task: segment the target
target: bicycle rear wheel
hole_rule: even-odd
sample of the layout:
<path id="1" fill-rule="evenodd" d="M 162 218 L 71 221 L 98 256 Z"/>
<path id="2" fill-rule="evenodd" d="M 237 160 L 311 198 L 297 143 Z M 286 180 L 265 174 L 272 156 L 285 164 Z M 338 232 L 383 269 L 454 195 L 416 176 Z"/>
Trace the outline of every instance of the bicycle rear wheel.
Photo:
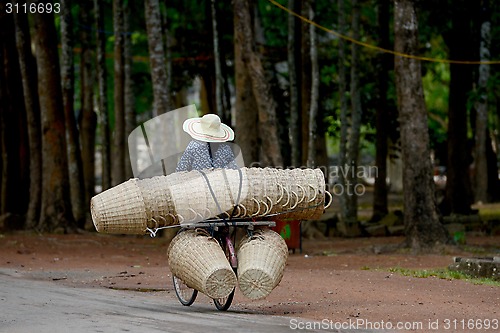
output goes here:
<path id="1" fill-rule="evenodd" d="M 225 311 L 228 310 L 233 300 L 235 291 L 235 288 L 233 288 L 232 292 L 226 297 L 223 298 L 213 299 L 215 305 L 217 309 L 221 311 Z M 229 262 L 231 262 L 230 257 L 231 255 L 229 247 L 228 249 L 228 244 L 226 244 L 224 236 L 224 232 L 221 238 L 220 236 L 218 240 Z M 237 274 L 237 268 L 233 266 L 233 271 Z M 232 246 L 232 241 L 228 241 L 231 242 L 231 248 Z"/>
<path id="2" fill-rule="evenodd" d="M 235 291 L 235 287 L 230 294 L 227 297 L 223 298 L 213 299 L 215 305 L 217 309 L 221 311 L 225 311 L 228 310 L 233 300 L 234 295 Z M 236 274 L 236 268 L 234 271 L 235 271 Z"/>
<path id="3" fill-rule="evenodd" d="M 182 305 L 186 306 L 190 306 L 195 300 L 197 296 L 198 292 L 197 290 L 189 287 L 180 279 L 174 275 L 172 276 L 173 280 L 173 284 L 176 295 Z"/>

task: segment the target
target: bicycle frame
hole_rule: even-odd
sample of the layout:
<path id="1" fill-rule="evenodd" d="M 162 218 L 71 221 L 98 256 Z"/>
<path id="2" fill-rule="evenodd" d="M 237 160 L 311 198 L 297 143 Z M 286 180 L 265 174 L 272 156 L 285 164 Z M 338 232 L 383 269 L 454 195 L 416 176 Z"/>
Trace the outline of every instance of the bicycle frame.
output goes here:
<path id="1" fill-rule="evenodd" d="M 234 245 L 231 239 L 229 232 L 224 235 L 224 240 L 226 248 L 227 247 L 229 255 L 229 257 L 228 259 L 233 270 L 237 268 L 238 266 L 238 262 L 235 250 Z"/>

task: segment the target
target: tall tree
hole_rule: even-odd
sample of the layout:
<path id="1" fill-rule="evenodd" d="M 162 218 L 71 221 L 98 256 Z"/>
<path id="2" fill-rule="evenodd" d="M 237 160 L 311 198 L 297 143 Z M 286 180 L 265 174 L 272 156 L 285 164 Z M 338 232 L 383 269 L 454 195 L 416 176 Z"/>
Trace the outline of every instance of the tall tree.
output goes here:
<path id="1" fill-rule="evenodd" d="M 357 222 L 357 197 L 356 193 L 357 185 L 357 167 L 358 163 L 360 135 L 362 111 L 361 104 L 361 97 L 359 73 L 359 45 L 353 43 L 351 46 L 351 74 L 350 89 L 351 111 L 349 116 L 346 93 L 347 87 L 347 77 L 345 65 L 346 58 L 344 40 L 339 43 L 339 84 L 341 109 L 340 119 L 341 123 L 340 154 L 339 162 L 341 170 L 340 180 L 342 185 L 341 202 L 341 215 L 344 222 L 349 223 Z M 354 39 L 358 40 L 360 35 L 360 8 L 357 0 L 352 1 L 352 34 Z M 345 22 L 345 6 L 344 1 L 338 0 L 339 12 L 339 29 L 344 30 Z"/>
<path id="2" fill-rule="evenodd" d="M 161 15 L 162 21 L 162 34 L 165 38 L 165 44 L 166 66 L 166 79 L 167 83 L 164 88 L 166 92 L 167 98 L 167 102 L 168 110 L 172 110 L 173 106 L 171 94 L 172 80 L 172 43 L 170 34 L 169 21 L 167 14 L 168 0 L 164 0 L 165 14 Z"/>
<path id="3" fill-rule="evenodd" d="M 468 121 L 467 116 L 467 107 L 468 97 L 472 87 L 473 66 L 466 66 L 459 64 L 450 64 L 450 76 L 448 118 L 448 153 L 446 195 L 449 209 L 452 214 L 469 214 L 471 210 L 470 206 L 472 202 L 471 184 L 469 172 L 470 158 L 470 151 L 467 140 Z M 458 0 L 453 2 L 451 13 L 451 31 L 443 37 L 449 48 L 449 58 L 454 59 L 474 59 L 474 40 L 471 25 L 471 7 L 467 0 Z"/>
<path id="4" fill-rule="evenodd" d="M 136 125 L 135 112 L 135 100 L 132 75 L 132 41 L 130 19 L 131 17 L 130 2 L 128 2 L 124 10 L 124 29 L 126 32 L 124 36 L 124 75 L 125 123 L 125 130 L 126 138 L 132 132 Z M 133 176 L 132 168 L 130 158 L 129 149 L 125 149 L 125 173 L 126 179 L 132 178 Z"/>
<path id="5" fill-rule="evenodd" d="M 90 32 L 86 29 L 81 29 L 81 45 L 82 49 L 81 60 L 81 120 L 80 133 L 82 145 L 82 153 L 85 196 L 85 206 L 88 207 L 91 198 L 94 194 L 95 190 L 95 140 L 96 134 L 97 116 L 94 110 L 94 74 L 92 44 Z M 82 25 L 87 27 L 91 26 L 92 18 L 92 0 L 86 0 L 81 2 L 81 7 L 80 16 Z M 81 222 L 84 226 L 85 221 Z"/>
<path id="6" fill-rule="evenodd" d="M 254 51 L 254 38 L 252 30 L 249 0 L 234 0 L 235 27 L 235 38 L 239 40 L 234 45 L 240 47 L 240 56 L 248 71 L 254 97 L 256 102 L 258 113 L 258 131 L 260 142 L 260 160 L 264 165 L 279 166 L 283 166 L 280 145 L 277 130 L 276 112 L 277 108 L 276 103 L 271 93 L 269 84 L 266 79 L 261 61 L 258 54 Z M 254 134 L 256 133 L 255 128 L 251 128 Z"/>
<path id="7" fill-rule="evenodd" d="M 113 0 L 114 26 L 114 33 L 115 37 L 114 44 L 114 108 L 115 120 L 113 136 L 114 148 L 112 164 L 112 185 L 117 185 L 125 180 L 125 151 L 126 147 L 125 126 L 124 85 L 124 53 L 123 8 L 121 0 Z"/>
<path id="8" fill-rule="evenodd" d="M 36 34 L 35 35 L 36 57 L 38 72 L 38 92 L 40 101 L 42 134 L 42 182 L 41 213 L 39 229 L 51 231 L 61 229 L 67 230 L 74 225 L 71 206 L 68 173 L 67 150 L 65 132 L 65 119 L 64 115 L 59 62 L 57 44 L 57 37 L 53 14 L 49 13 L 33 14 Z"/>
<path id="9" fill-rule="evenodd" d="M 309 32 L 310 42 L 311 72 L 311 96 L 310 100 L 309 123 L 308 146 L 308 166 L 315 167 L 317 162 L 316 149 L 316 133 L 318 117 L 319 97 L 319 68 L 318 59 L 317 40 L 315 26 L 311 24 Z M 314 22 L 314 10 L 312 1 L 307 3 L 308 9 L 308 19 Z"/>
<path id="10" fill-rule="evenodd" d="M 81 228 L 84 227 L 87 208 L 85 202 L 85 198 L 82 159 L 74 110 L 74 61 L 73 50 L 74 46 L 73 37 L 73 23 L 71 11 L 71 6 L 72 2 L 69 0 L 62 0 L 61 5 L 61 67 L 62 89 L 67 143 L 69 172 L 71 176 L 69 179 L 70 187 L 71 203 L 76 224 Z"/>
<path id="11" fill-rule="evenodd" d="M 105 35 L 103 32 L 105 27 L 104 22 L 104 17 L 102 5 L 99 0 L 94 0 L 94 6 L 96 26 L 97 56 L 97 63 L 98 97 L 98 104 L 100 128 L 101 148 L 101 152 L 102 184 L 102 190 L 105 190 L 111 187 L 111 165 L 110 142 L 110 133 L 108 109 L 107 88 L 107 81 L 106 52 L 106 40 Z"/>
<path id="12" fill-rule="evenodd" d="M 377 79 L 376 96 L 376 157 L 377 176 L 375 179 L 373 203 L 373 213 L 372 220 L 376 221 L 385 216 L 388 212 L 388 197 L 387 174 L 388 140 L 388 131 L 389 127 L 387 95 L 388 91 L 389 72 L 392 66 L 390 56 L 385 53 L 380 53 L 376 58 L 376 75 Z M 379 0 L 377 3 L 377 20 L 378 26 L 379 46 L 386 49 L 390 48 L 390 42 L 389 27 L 390 21 L 389 2 L 385 0 Z"/>
<path id="13" fill-rule="evenodd" d="M 440 221 L 435 202 L 432 166 L 430 157 L 427 112 L 425 102 L 422 82 L 420 61 L 415 59 L 396 56 L 395 61 L 395 73 L 401 131 L 401 135 L 404 169 L 403 179 L 404 183 L 404 214 L 405 230 L 407 245 L 417 252 L 430 250 L 438 243 L 444 244 L 448 242 L 449 238 L 446 230 Z M 394 23 L 395 51 L 406 54 L 416 54 L 418 49 L 418 23 L 413 0 L 395 0 Z"/>
<path id="14" fill-rule="evenodd" d="M 488 129 L 488 97 L 487 86 L 490 74 L 490 65 L 482 63 L 479 67 L 479 77 L 478 81 L 479 99 L 476 103 L 475 140 L 474 158 L 475 164 L 475 179 L 474 183 L 475 187 L 474 193 L 476 202 L 488 203 L 488 174 L 487 155 L 486 144 L 490 141 L 487 135 Z M 482 1 L 482 17 L 483 21 L 481 27 L 480 58 L 483 62 L 490 60 L 491 25 L 489 17 L 490 11 L 488 0 Z"/>
<path id="15" fill-rule="evenodd" d="M 308 141 L 309 125 L 309 116 L 311 99 L 312 79 L 312 68 L 310 50 L 311 52 L 310 24 L 302 20 L 301 25 L 300 41 L 301 75 L 300 97 L 301 103 L 301 138 L 302 140 L 301 145 L 302 165 L 307 165 L 309 140 Z M 309 7 L 312 0 L 301 1 L 300 12 L 303 17 L 308 17 L 309 13 Z"/>
<path id="16" fill-rule="evenodd" d="M 288 18 L 288 28 L 287 51 L 289 82 L 290 89 L 289 93 L 290 97 L 290 121 L 289 132 L 291 151 L 291 161 L 293 166 L 297 167 L 301 165 L 302 156 L 301 155 L 301 144 L 302 140 L 300 123 L 301 116 L 299 87 L 300 83 L 300 47 L 297 47 L 297 41 L 300 40 L 300 23 L 296 17 L 290 14 Z M 288 0 L 288 9 L 295 12 L 300 12 L 300 1 L 292 0 Z"/>
<path id="17" fill-rule="evenodd" d="M 217 25 L 217 17 L 216 2 L 215 0 L 211 0 L 211 17 L 212 25 L 213 47 L 214 56 L 215 74 L 215 100 L 216 112 L 223 121 L 223 122 L 227 122 L 225 109 L 224 108 L 223 93 L 224 85 L 221 67 L 221 59 L 219 43 L 219 35 Z"/>
<path id="18" fill-rule="evenodd" d="M 345 192 L 349 196 L 348 203 L 347 218 L 351 221 L 357 221 L 357 196 L 356 192 L 357 186 L 357 170 L 359 154 L 359 148 L 361 124 L 362 115 L 361 94 L 360 80 L 359 76 L 361 67 L 360 64 L 359 52 L 360 47 L 357 43 L 352 43 L 351 48 L 351 83 L 350 87 L 351 103 L 351 125 L 349 138 L 348 142 L 347 157 L 348 170 L 347 175 L 348 187 Z M 352 0 L 352 35 L 355 40 L 359 40 L 360 36 L 360 8 L 358 0 Z"/>
<path id="19" fill-rule="evenodd" d="M 16 28 L 16 42 L 23 87 L 24 102 L 26 110 L 27 125 L 29 142 L 30 170 L 29 205 L 27 210 L 25 227 L 28 229 L 33 229 L 39 221 L 41 200 L 42 176 L 41 136 L 40 115 L 40 111 L 37 88 L 37 72 L 35 59 L 31 50 L 31 39 L 29 31 L 29 26 L 27 14 L 21 13 L 15 13 L 14 17 Z"/>
<path id="20" fill-rule="evenodd" d="M 167 79 L 165 61 L 165 57 L 160 10 L 159 4 L 159 0 L 145 0 L 145 12 L 149 51 L 151 74 L 151 78 L 153 89 L 153 115 L 155 116 L 168 111 L 168 96 L 165 87 L 167 84 Z"/>
<path id="21" fill-rule="evenodd" d="M 246 167 L 255 162 L 259 162 L 259 149 L 258 151 L 259 136 L 255 134 L 258 133 L 258 116 L 257 107 L 251 84 L 250 74 L 245 62 L 245 52 L 243 48 L 244 30 L 242 26 L 243 22 L 240 22 L 240 16 L 236 15 L 236 9 L 235 7 L 234 24 L 234 43 L 235 65 L 235 92 L 236 96 L 235 107 L 238 111 L 235 115 L 236 130 L 235 141 L 240 146 Z"/>
<path id="22" fill-rule="evenodd" d="M 338 69 L 339 83 L 340 115 L 340 120 L 341 126 L 340 131 L 339 154 L 339 166 L 341 170 L 347 166 L 347 151 L 348 129 L 349 126 L 348 121 L 347 88 L 346 57 L 346 48 L 344 39 L 340 38 L 338 44 Z M 344 0 L 337 0 L 338 12 L 338 29 L 341 34 L 345 35 L 346 25 L 345 4 Z M 346 223 L 348 219 L 348 197 L 346 193 L 348 191 L 343 190 L 340 196 L 340 200 L 341 219 Z M 339 172 L 339 180 L 342 187 L 344 189 L 346 188 L 346 177 L 344 176 L 344 172 Z"/>
<path id="23" fill-rule="evenodd" d="M 28 164 L 27 145 L 26 117 L 20 68 L 16 46 L 14 16 L 7 13 L 4 7 L 0 3 L 0 41 L 1 64 L 0 75 L 0 117 L 0 140 L 2 156 L 1 171 L 0 214 L 9 213 L 20 215 L 24 215 L 28 206 L 29 194 Z M 15 227 L 22 227 L 21 224 Z"/>

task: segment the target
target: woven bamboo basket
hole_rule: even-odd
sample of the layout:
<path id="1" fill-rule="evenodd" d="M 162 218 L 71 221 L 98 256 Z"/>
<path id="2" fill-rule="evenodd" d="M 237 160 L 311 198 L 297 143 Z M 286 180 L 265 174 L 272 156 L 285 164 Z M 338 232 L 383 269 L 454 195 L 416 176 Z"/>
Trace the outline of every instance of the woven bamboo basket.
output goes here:
<path id="1" fill-rule="evenodd" d="M 210 201 L 211 196 L 208 190 L 206 182 L 202 174 L 196 171 L 189 172 L 178 172 L 165 177 L 167 178 L 167 183 L 172 195 L 172 202 L 175 212 L 175 214 L 181 217 L 180 223 L 192 223 L 201 221 L 208 218 L 213 217 L 213 207 L 209 207 L 211 200 Z"/>
<path id="2" fill-rule="evenodd" d="M 138 184 L 145 202 L 146 207 L 147 223 L 149 228 L 156 228 L 179 224 L 178 218 L 175 214 L 175 208 L 173 204 L 171 191 L 167 181 L 168 177 L 162 177 L 158 176 L 156 177 L 140 180 Z"/>
<path id="3" fill-rule="evenodd" d="M 296 219 L 298 220 L 317 219 L 323 214 L 325 199 L 325 187 L 324 176 L 320 169 L 294 169 L 289 171 L 288 179 L 293 179 L 290 190 L 294 193 L 293 212 L 285 217 Z"/>
<path id="4" fill-rule="evenodd" d="M 180 279 L 187 285 L 205 294 L 209 297 L 213 299 L 227 297 L 236 286 L 236 276 L 229 264 L 222 249 L 215 239 L 211 238 L 204 230 L 200 229 L 184 231 L 178 234 L 171 242 L 167 251 L 168 263 L 172 273 Z"/>
<path id="5" fill-rule="evenodd" d="M 216 169 L 211 172 L 205 173 L 206 179 L 206 191 L 211 193 L 209 208 L 214 216 L 221 214 L 225 215 L 225 217 L 234 216 L 239 213 L 244 213 L 235 210 L 235 205 L 243 200 L 241 199 L 248 196 L 249 187 L 246 169 L 239 170 L 227 169 Z"/>
<path id="6" fill-rule="evenodd" d="M 239 263 L 238 266 L 238 281 L 239 287 L 243 295 L 251 299 L 261 299 L 267 297 L 271 292 L 281 281 L 288 256 L 288 249 L 286 244 L 282 237 L 277 233 L 268 229 L 255 230 L 253 236 L 242 239 L 239 245 L 237 253 Z"/>
<path id="7" fill-rule="evenodd" d="M 280 218 L 301 219 L 317 219 L 323 214 L 325 197 L 325 183 L 323 173 L 318 169 L 303 169 L 285 170 L 269 168 L 243 168 L 239 170 L 221 169 L 173 173 L 167 176 L 161 176 L 145 179 L 132 179 L 95 196 L 91 203 L 92 216 L 97 230 L 101 232 L 145 234 L 147 229 L 197 222 L 218 216 L 248 218 L 260 218 L 275 214 L 282 214 Z"/>
<path id="8" fill-rule="evenodd" d="M 93 222 L 97 231 L 103 233 L 146 234 L 147 222 L 146 206 L 139 188 L 137 179 L 132 179 L 94 196 L 91 200 L 90 208 Z"/>
<path id="9" fill-rule="evenodd" d="M 315 169 L 313 170 L 308 170 L 308 172 L 314 174 L 316 180 L 316 184 L 311 191 L 315 193 L 314 198 L 315 199 L 310 202 L 314 204 L 310 205 L 315 208 L 310 215 L 308 215 L 307 219 L 319 219 L 322 215 L 324 211 L 325 207 L 325 196 L 326 192 L 325 185 L 325 180 L 323 172 L 319 169 Z"/>

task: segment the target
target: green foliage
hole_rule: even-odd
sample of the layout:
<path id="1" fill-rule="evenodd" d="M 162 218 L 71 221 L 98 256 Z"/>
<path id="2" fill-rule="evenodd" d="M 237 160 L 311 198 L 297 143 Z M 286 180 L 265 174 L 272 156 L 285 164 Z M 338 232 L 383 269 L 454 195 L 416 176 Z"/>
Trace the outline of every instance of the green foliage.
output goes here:
<path id="1" fill-rule="evenodd" d="M 190 85 L 195 77 L 213 75 L 214 68 L 210 0 L 173 0 L 159 4 L 172 40 L 173 77 L 172 88 L 174 92 Z M 316 28 L 318 36 L 318 50 L 320 66 L 320 106 L 324 119 L 324 126 L 333 145 L 337 145 L 340 131 L 338 81 L 338 37 Z M 434 62 L 422 62 L 424 93 L 429 116 L 429 130 L 432 148 L 444 146 L 447 136 L 448 106 L 450 74 L 448 65 Z M 454 6 L 473 6 L 463 1 L 457 4 L 449 0 L 424 0 L 418 2 L 420 54 L 432 58 L 445 59 L 450 57 L 445 38 L 451 30 L 450 13 Z M 136 112 L 140 114 L 151 110 L 152 96 L 148 55 L 148 45 L 143 2 L 127 1 L 132 13 L 131 26 L 132 42 L 134 61 L 132 71 L 136 100 Z M 259 0 L 253 3 L 262 28 L 265 44 L 257 46 L 276 77 L 280 75 L 280 82 L 287 82 L 287 73 L 277 73 L 273 65 L 287 60 L 288 14 L 266 0 Z M 380 53 L 364 47 L 360 48 L 362 102 L 363 108 L 362 146 L 369 154 L 373 154 L 373 143 L 375 139 L 376 97 L 377 82 L 376 71 Z M 233 9 L 228 2 L 217 1 L 219 38 L 223 55 L 227 61 L 231 78 L 234 73 L 231 61 L 234 55 Z M 107 35 L 108 98 L 110 119 L 113 124 L 113 15 L 112 0 L 101 1 L 104 11 L 105 31 L 99 32 Z M 361 0 L 361 41 L 374 45 L 378 44 L 377 0 Z M 315 8 L 315 22 L 329 29 L 340 30 L 338 26 L 338 10 L 336 1 L 319 0 L 313 1 Z M 491 52 L 493 59 L 500 51 L 500 2 L 490 1 L 491 7 L 492 35 Z M 387 98 L 392 121 L 389 136 L 398 137 L 397 110 L 397 100 L 393 72 L 391 70 Z M 500 72 L 497 66 L 491 66 L 491 75 L 488 87 L 489 99 L 495 106 L 500 96 Z M 78 36 L 82 29 L 91 29 L 91 39 L 95 42 L 95 27 L 82 27 L 79 20 L 81 4 L 74 2 L 72 7 L 76 48 L 79 42 Z M 288 109 L 287 98 L 282 95 L 288 87 L 279 87 L 273 82 L 280 109 Z M 352 3 L 345 1 L 346 27 L 341 27 L 350 35 Z M 346 41 L 348 85 L 350 78 L 349 60 L 351 43 Z M 79 76 L 75 75 L 75 95 L 79 93 Z M 495 117 L 491 117 L 490 128 L 497 126 Z M 476 93 L 470 96 L 470 107 L 477 97 Z M 288 0 L 278 0 L 283 6 L 288 7 Z M 76 98 L 75 105 L 77 111 L 80 103 Z M 58 30 L 60 18 L 56 16 Z M 296 45 L 302 47 L 300 39 Z M 391 40 L 393 34 L 391 21 Z"/>

